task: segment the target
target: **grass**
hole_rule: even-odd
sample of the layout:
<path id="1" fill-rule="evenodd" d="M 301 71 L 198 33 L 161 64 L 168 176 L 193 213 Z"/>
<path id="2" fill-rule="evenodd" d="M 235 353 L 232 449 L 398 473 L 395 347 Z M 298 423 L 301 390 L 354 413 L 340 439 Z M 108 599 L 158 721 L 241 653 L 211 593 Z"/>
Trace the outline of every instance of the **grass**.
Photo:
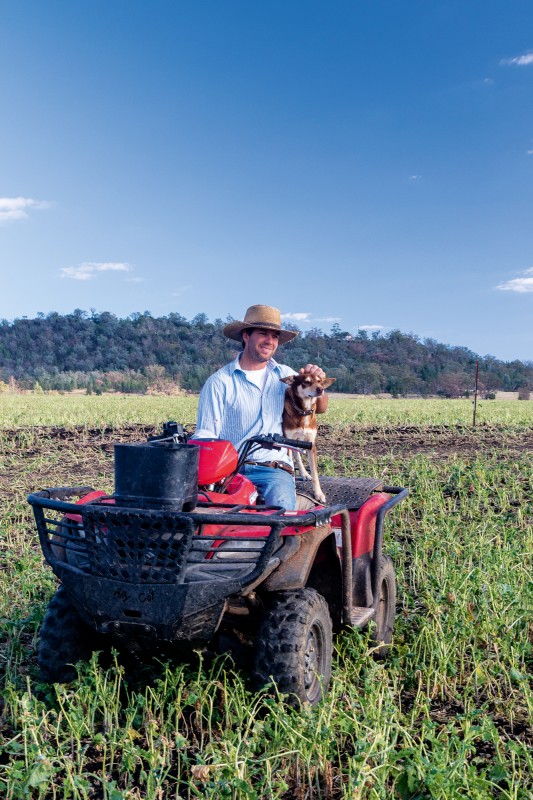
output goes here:
<path id="1" fill-rule="evenodd" d="M 330 441 L 343 440 L 344 449 L 324 452 L 321 468 L 331 473 L 386 476 L 387 482 L 410 487 L 410 497 L 388 517 L 385 546 L 395 562 L 399 585 L 397 625 L 389 660 L 374 661 L 366 634 L 345 631 L 337 640 L 331 690 L 320 707 L 294 712 L 274 693 L 253 693 L 248 676 L 224 658 L 201 654 L 188 663 L 166 663 L 128 678 L 118 662 L 103 670 L 95 661 L 80 665 L 76 684 L 47 687 L 39 682 L 35 662 L 39 624 L 56 582 L 42 560 L 25 495 L 37 486 L 86 483 L 112 489 L 111 439 L 132 435 L 131 424 L 155 425 L 167 418 L 194 420 L 194 398 L 79 398 L 22 396 L 20 409 L 0 396 L 0 555 L 3 567 L 0 574 L 0 795 L 9 800 L 63 798 L 122 800 L 184 798 L 270 798 L 278 800 L 317 798 L 410 798 L 414 800 L 462 798 L 525 800 L 533 793 L 531 664 L 533 631 L 532 563 L 533 541 L 533 468 L 530 450 L 515 447 L 532 433 L 531 403 L 483 402 L 481 422 L 498 432 L 489 444 L 476 432 L 465 432 L 467 403 L 442 401 L 375 401 L 334 401 L 327 417 Z M 441 426 L 452 426 L 444 452 L 431 448 Z M 26 430 L 30 425 L 72 428 L 72 437 L 51 429 Z M 387 445 L 395 426 L 405 432 L 392 448 Z M 363 443 L 376 436 L 371 453 Z M 416 448 L 422 439 L 430 445 L 427 451 Z"/>
<path id="2" fill-rule="evenodd" d="M 157 425 L 164 419 L 179 419 L 183 424 L 195 422 L 198 397 L 194 395 L 183 395 L 178 397 L 104 394 L 99 396 L 71 394 L 57 395 L 31 393 L 20 395 L 6 393 L 0 395 L 0 428 L 27 428 L 33 426 L 85 427 L 94 429 L 117 428 L 132 423 Z M 387 400 L 371 398 L 332 399 L 327 419 L 328 423 L 343 426 L 393 426 L 424 425 L 439 426 L 472 425 L 473 403 L 468 399 L 454 400 L 430 399 L 408 400 Z M 477 421 L 478 425 L 496 425 L 510 427 L 530 426 L 533 418 L 533 401 L 485 401 L 478 402 Z"/>
<path id="3" fill-rule="evenodd" d="M 27 428 L 33 426 L 55 426 L 71 428 L 78 426 L 91 429 L 119 428 L 130 423 L 138 423 L 158 425 L 164 420 L 177 418 L 184 423 L 195 423 L 198 397 L 191 395 L 173 397 L 163 396 L 120 395 L 88 395 L 66 394 L 62 395 L 0 394 L 0 428 Z"/>

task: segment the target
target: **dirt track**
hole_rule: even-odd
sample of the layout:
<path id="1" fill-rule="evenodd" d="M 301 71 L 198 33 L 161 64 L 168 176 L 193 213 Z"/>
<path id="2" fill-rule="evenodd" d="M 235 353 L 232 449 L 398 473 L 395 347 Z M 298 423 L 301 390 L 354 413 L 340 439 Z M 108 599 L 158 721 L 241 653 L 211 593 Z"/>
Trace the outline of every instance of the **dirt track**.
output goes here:
<path id="1" fill-rule="evenodd" d="M 9 498 L 15 485 L 21 484 L 26 492 L 41 485 L 72 485 L 106 475 L 109 483 L 112 475 L 113 443 L 118 442 L 145 441 L 147 436 L 156 432 L 148 425 L 129 425 L 117 430 L 111 428 L 100 430 L 53 428 L 48 427 L 2 432 L 0 471 L 0 497 Z M 468 458 L 498 456 L 503 462 L 525 453 L 533 453 L 533 428 L 517 430 L 510 429 L 504 430 L 491 426 L 479 426 L 475 429 L 465 426 L 446 427 L 442 426 L 377 427 L 336 429 L 323 423 L 320 428 L 318 442 L 319 459 L 330 458 L 334 469 L 343 462 L 350 462 L 355 468 L 370 459 L 383 458 L 406 460 L 416 455 L 423 455 L 434 460 L 445 461 L 459 456 Z"/>
<path id="2" fill-rule="evenodd" d="M 402 457 L 423 454 L 438 459 L 447 459 L 455 454 L 473 457 L 481 453 L 486 454 L 501 452 L 503 456 L 533 451 L 533 428 L 516 431 L 503 431 L 492 426 L 480 426 L 474 429 L 466 426 L 443 427 L 439 426 L 428 426 L 351 428 L 340 436 L 329 425 L 321 425 L 319 436 L 319 452 L 336 460 L 340 458 L 354 455 L 355 447 L 360 458 L 376 457 L 394 454 Z"/>
<path id="3" fill-rule="evenodd" d="M 328 455 L 334 458 L 354 453 L 354 447 L 363 457 L 396 454 L 401 455 L 428 454 L 438 458 L 446 458 L 453 454 L 471 455 L 501 451 L 505 453 L 533 452 L 533 427 L 519 430 L 503 430 L 494 426 L 479 426 L 475 428 L 464 426 L 425 426 L 345 428 L 340 431 L 327 424 L 320 424 L 318 446 L 321 455 Z M 3 438 L 9 442 L 8 449 L 19 453 L 21 457 L 44 455 L 47 449 L 56 450 L 62 447 L 74 446 L 81 450 L 95 448 L 111 452 L 114 442 L 143 441 L 150 435 L 156 432 L 150 425 L 129 425 L 118 429 L 84 429 L 52 427 L 33 428 L 30 443 L 24 430 L 3 431 Z"/>
<path id="4" fill-rule="evenodd" d="M 400 454 L 431 453 L 444 457 L 456 453 L 472 453 L 501 450 L 518 452 L 533 451 L 533 428 L 502 429 L 492 425 L 480 425 L 475 428 L 465 425 L 445 426 L 433 425 L 356 427 L 343 428 L 341 432 L 328 424 L 321 424 L 319 431 L 320 452 L 332 456 L 356 445 L 367 455 L 386 455 L 396 451 Z M 33 428 L 29 443 L 26 430 L 2 431 L 2 438 L 18 451 L 22 457 L 35 454 L 48 446 L 54 449 L 62 445 L 74 445 L 81 447 L 111 448 L 114 442 L 144 441 L 148 435 L 158 432 L 151 425 L 126 425 L 118 430 L 113 428 L 96 429 L 47 427 Z"/>

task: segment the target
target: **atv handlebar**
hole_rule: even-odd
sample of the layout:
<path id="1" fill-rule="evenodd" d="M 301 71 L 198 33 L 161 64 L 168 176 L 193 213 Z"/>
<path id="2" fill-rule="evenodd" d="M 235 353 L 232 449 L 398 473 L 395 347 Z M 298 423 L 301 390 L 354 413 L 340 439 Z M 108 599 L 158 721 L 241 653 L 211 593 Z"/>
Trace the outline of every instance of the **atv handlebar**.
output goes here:
<path id="1" fill-rule="evenodd" d="M 266 435 L 258 435 L 250 438 L 250 442 L 259 444 L 266 449 L 279 449 L 283 448 L 296 449 L 312 449 L 312 442 L 287 438 L 279 434 L 268 434 Z"/>
<path id="2" fill-rule="evenodd" d="M 303 441 L 290 439 L 285 437 L 280 434 L 259 434 L 248 439 L 240 446 L 238 461 L 234 472 L 239 472 L 246 460 L 251 454 L 256 452 L 260 449 L 265 449 L 269 450 L 286 448 L 290 450 L 311 449 L 312 443 Z"/>
<path id="3" fill-rule="evenodd" d="M 266 449 L 279 449 L 283 448 L 294 449 L 312 449 L 312 443 L 305 441 L 287 438 L 280 434 L 260 434 L 249 438 L 246 443 L 257 444 Z M 149 442 L 162 442 L 173 441 L 176 443 L 186 443 L 190 435 L 181 424 L 171 421 L 166 421 L 163 425 L 161 434 L 151 436 L 147 437 Z"/>

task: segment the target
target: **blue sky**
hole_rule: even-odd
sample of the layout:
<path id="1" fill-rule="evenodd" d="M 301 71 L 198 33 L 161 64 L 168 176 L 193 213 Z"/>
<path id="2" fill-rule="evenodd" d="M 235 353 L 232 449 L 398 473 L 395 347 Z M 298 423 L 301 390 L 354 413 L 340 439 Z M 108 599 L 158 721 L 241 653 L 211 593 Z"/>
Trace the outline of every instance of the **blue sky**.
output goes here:
<path id="1" fill-rule="evenodd" d="M 533 360 L 533 6 L 529 0 L 329 0 L 215 0 L 175 1 L 101 0 L 0 0 L 0 318 L 10 319 L 49 311 L 108 310 L 122 316 L 138 311 L 241 319 L 248 304 L 270 303 L 303 329 L 319 327 L 328 332 L 335 321 L 345 330 L 401 330 L 504 359 Z"/>

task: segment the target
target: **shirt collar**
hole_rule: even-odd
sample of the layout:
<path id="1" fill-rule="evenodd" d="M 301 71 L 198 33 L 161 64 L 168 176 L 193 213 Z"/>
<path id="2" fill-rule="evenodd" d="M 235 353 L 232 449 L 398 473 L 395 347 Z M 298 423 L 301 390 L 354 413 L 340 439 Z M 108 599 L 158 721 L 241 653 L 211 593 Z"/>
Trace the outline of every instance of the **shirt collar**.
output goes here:
<path id="1" fill-rule="evenodd" d="M 240 354 L 228 365 L 231 373 L 235 372 L 237 370 L 243 372 L 245 372 L 240 365 Z M 272 357 L 266 364 L 267 371 L 273 371 L 275 370 L 279 372 L 280 366 Z"/>

